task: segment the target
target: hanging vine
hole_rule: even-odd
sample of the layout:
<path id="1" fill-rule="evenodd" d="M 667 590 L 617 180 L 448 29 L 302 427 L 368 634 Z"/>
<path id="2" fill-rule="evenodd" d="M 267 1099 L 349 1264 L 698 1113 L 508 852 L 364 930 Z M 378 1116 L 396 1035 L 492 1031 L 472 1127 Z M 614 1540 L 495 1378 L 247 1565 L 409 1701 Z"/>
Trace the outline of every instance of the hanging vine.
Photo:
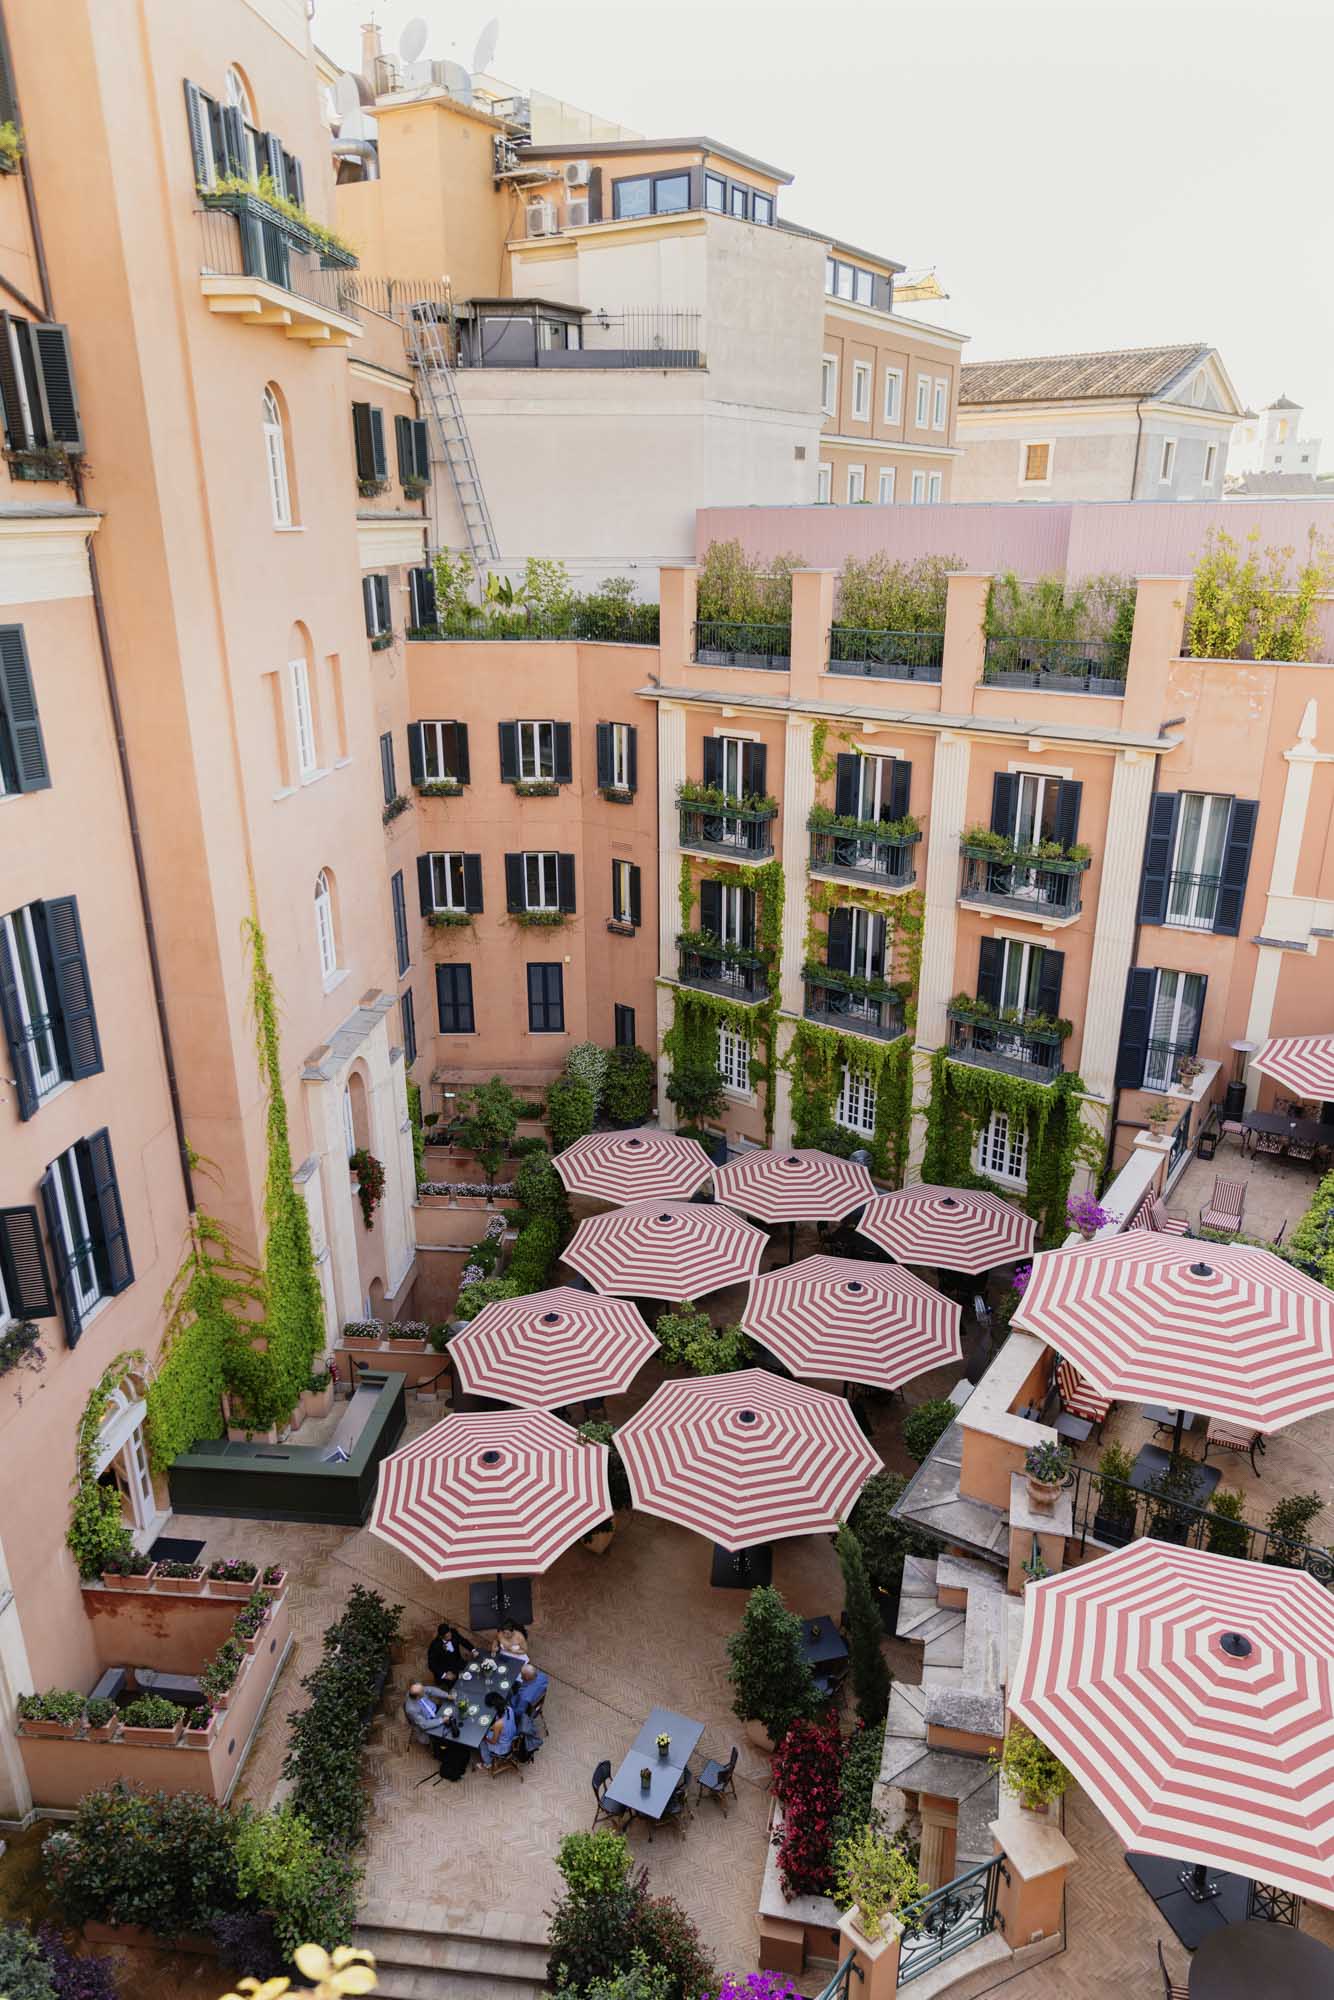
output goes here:
<path id="1" fill-rule="evenodd" d="M 151 1468 L 159 1473 L 202 1439 L 221 1436 L 224 1426 L 221 1396 L 232 1383 L 235 1358 L 244 1355 L 261 1327 L 251 1312 L 261 1310 L 264 1297 L 258 1271 L 241 1257 L 221 1222 L 202 1211 L 191 1216 L 185 1256 L 164 1300 L 166 1326 L 154 1376 L 147 1389 L 146 1439 Z"/>
<path id="2" fill-rule="evenodd" d="M 908 1033 L 891 1042 L 881 1042 L 807 1021 L 798 1022 L 782 1066 L 791 1078 L 794 1143 L 845 1155 L 864 1146 L 869 1151 L 873 1173 L 895 1186 L 902 1186 L 909 1148 L 912 1090 L 912 1037 Z M 846 1068 L 864 1077 L 875 1093 L 875 1129 L 870 1139 L 836 1123 L 835 1114 Z"/>
<path id="3" fill-rule="evenodd" d="M 714 879 L 750 890 L 757 900 L 756 945 L 764 960 L 767 996 L 761 1003 L 748 1005 L 693 988 L 675 988 L 674 1021 L 662 1044 L 673 1069 L 690 1056 L 717 1064 L 717 1027 L 725 1024 L 747 1039 L 752 1049 L 749 1066 L 751 1088 L 763 1088 L 763 1108 L 766 1142 L 772 1139 L 775 1111 L 776 1050 L 780 987 L 785 878 L 781 862 L 775 858 L 761 864 L 699 861 L 697 869 L 689 856 L 682 859 L 679 894 L 682 932 L 690 932 L 699 879 Z"/>
<path id="4" fill-rule="evenodd" d="M 1076 1164 L 1081 1162 L 1096 1170 L 1102 1162 L 1102 1145 L 1097 1135 L 1082 1123 L 1079 1102 L 1088 1092 L 1076 1073 L 1065 1073 L 1048 1086 L 987 1069 L 951 1061 L 944 1049 L 932 1056 L 932 1091 L 926 1114 L 926 1145 L 921 1175 L 927 1183 L 984 1188 L 1014 1200 L 1014 1190 L 978 1173 L 972 1165 L 977 1136 L 996 1110 L 1004 1111 L 1014 1128 L 1026 1132 L 1027 1186 L 1022 1204 L 1040 1225 L 1045 1245 L 1060 1244 L 1066 1235 L 1065 1203 Z"/>
<path id="5" fill-rule="evenodd" d="M 121 1496 L 118 1486 L 99 1484 L 97 1466 L 101 1430 L 111 1399 L 130 1374 L 145 1363 L 144 1349 L 125 1350 L 114 1358 L 88 1396 L 77 1432 L 74 1497 L 65 1540 L 76 1561 L 81 1579 L 88 1581 L 98 1578 L 109 1559 L 131 1552 L 131 1533 L 121 1517 Z"/>
<path id="6" fill-rule="evenodd" d="M 906 1028 L 915 1027 L 917 994 L 924 935 L 924 893 L 915 889 L 892 895 L 875 889 L 807 877 L 807 924 L 804 947 L 807 963 L 821 964 L 827 943 L 827 934 L 814 920 L 839 907 L 857 907 L 884 918 L 886 925 L 886 981 L 903 989 Z"/>

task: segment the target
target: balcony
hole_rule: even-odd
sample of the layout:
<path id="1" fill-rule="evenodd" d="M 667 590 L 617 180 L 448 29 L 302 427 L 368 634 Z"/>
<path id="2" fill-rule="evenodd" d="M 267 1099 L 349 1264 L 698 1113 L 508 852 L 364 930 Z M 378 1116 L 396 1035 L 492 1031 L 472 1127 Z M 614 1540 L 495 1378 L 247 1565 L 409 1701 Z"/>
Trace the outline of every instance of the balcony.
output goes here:
<path id="1" fill-rule="evenodd" d="M 679 984 L 748 1004 L 759 1004 L 769 997 L 767 960 L 760 952 L 744 947 L 724 944 L 702 935 L 678 936 L 678 978 Z"/>
<path id="2" fill-rule="evenodd" d="M 322 247 L 316 234 L 257 196 L 241 192 L 208 196 L 199 214 L 201 292 L 213 313 L 237 317 L 243 324 L 282 329 L 288 339 L 341 347 L 362 334 L 358 309 L 347 274 L 355 260 L 347 253 Z"/>
<path id="3" fill-rule="evenodd" d="M 940 684 L 942 676 L 944 632 L 895 631 L 834 626 L 831 631 L 828 673 L 838 675 Z"/>
<path id="4" fill-rule="evenodd" d="M 1079 692 L 1120 697 L 1125 693 L 1126 651 L 1123 643 L 1106 640 L 1091 641 L 987 637 L 982 679 L 983 685 L 1060 692 Z"/>
<path id="5" fill-rule="evenodd" d="M 706 366 L 701 343 L 700 311 L 653 307 L 626 307 L 610 311 L 560 306 L 544 300 L 474 301 L 472 315 L 459 321 L 457 363 L 461 369 L 596 371 L 635 369 L 696 370 Z"/>
<path id="6" fill-rule="evenodd" d="M 699 620 L 694 627 L 694 661 L 703 664 L 787 672 L 790 666 L 791 625 L 772 623 L 749 623 L 727 620 Z"/>
<path id="7" fill-rule="evenodd" d="M 893 892 L 910 888 L 916 881 L 916 847 L 922 838 L 920 828 L 895 832 L 889 822 L 842 820 L 819 809 L 808 818 L 810 873 Z"/>
<path id="8" fill-rule="evenodd" d="M 1063 1070 L 1063 1044 L 1069 1032 L 1068 1024 L 1051 1022 L 1044 1016 L 1010 1009 L 999 1015 L 976 1003 L 957 998 L 946 1010 L 949 1027 L 949 1055 L 953 1060 L 1002 1072 L 1040 1083 L 1051 1083 Z"/>
<path id="9" fill-rule="evenodd" d="M 964 841 L 961 847 L 962 868 L 959 901 L 965 906 L 997 909 L 1051 926 L 1071 924 L 1082 912 L 1081 877 L 1091 864 L 1091 858 L 1039 858 L 1033 853 L 1018 850 L 1006 853 Z"/>
<path id="10" fill-rule="evenodd" d="M 882 1040 L 895 1040 L 905 1032 L 903 989 L 883 980 L 868 979 L 815 964 L 804 966 L 804 1018 L 839 1031 L 856 1033 Z"/>
<path id="11" fill-rule="evenodd" d="M 414 642 L 481 642 L 488 643 L 572 640 L 589 642 L 656 646 L 659 642 L 659 607 L 655 604 L 618 604 L 592 603 L 577 598 L 555 610 L 539 610 L 529 607 L 511 611 L 475 609 L 448 612 L 444 618 L 430 625 L 408 626 L 405 637 Z"/>
<path id="12" fill-rule="evenodd" d="M 774 852 L 773 829 L 778 806 L 759 803 L 748 805 L 719 793 L 713 797 L 697 798 L 678 797 L 680 825 L 679 841 L 682 848 L 748 862 L 768 859 Z"/>
<path id="13" fill-rule="evenodd" d="M 1221 878 L 1219 874 L 1198 874 L 1174 870 L 1169 874 L 1167 902 L 1162 921 L 1166 926 L 1211 933 L 1215 927 Z"/>

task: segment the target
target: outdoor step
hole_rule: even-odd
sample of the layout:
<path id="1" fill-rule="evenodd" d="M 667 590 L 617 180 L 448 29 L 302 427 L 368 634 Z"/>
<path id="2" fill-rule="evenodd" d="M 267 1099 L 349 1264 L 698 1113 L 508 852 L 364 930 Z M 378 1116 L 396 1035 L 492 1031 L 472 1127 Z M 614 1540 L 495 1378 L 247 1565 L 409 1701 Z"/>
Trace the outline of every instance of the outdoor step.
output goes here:
<path id="1" fill-rule="evenodd" d="M 897 1628 L 898 1637 L 927 1645 L 937 1637 L 963 1625 L 964 1615 L 962 1610 L 938 1606 L 934 1599 L 913 1599 L 906 1602 L 901 1600 Z"/>
<path id="2" fill-rule="evenodd" d="M 889 1785 L 901 1792 L 923 1792 L 942 1797 L 965 1801 L 995 1782 L 985 1760 L 919 1746 L 915 1759 L 902 1761 Z"/>
<path id="3" fill-rule="evenodd" d="M 921 1739 L 925 1734 L 925 1695 L 920 1685 L 906 1684 L 897 1681 L 892 1684 L 885 1733 L 886 1743 L 895 1738 L 902 1737 Z"/>
<path id="4" fill-rule="evenodd" d="M 935 1665 L 928 1663 L 923 1667 L 922 1685 L 928 1687 L 940 1687 L 961 1688 L 963 1683 L 963 1665 Z"/>
<path id="5" fill-rule="evenodd" d="M 497 1909 L 480 1911 L 474 1906 L 452 1906 L 443 1902 L 367 1897 L 359 1907 L 358 1928 L 363 1931 L 377 1931 L 399 1937 L 417 1935 L 433 1939 L 444 1936 L 526 1945 L 545 1951 L 548 1927 L 541 1913 Z"/>
<path id="6" fill-rule="evenodd" d="M 928 1669 L 934 1667 L 958 1667 L 962 1670 L 965 1666 L 968 1635 L 964 1614 L 959 1613 L 952 1616 L 952 1622 L 943 1626 L 926 1640 L 924 1654 L 924 1678 Z"/>
<path id="7" fill-rule="evenodd" d="M 989 1824 L 997 1818 L 999 1806 L 999 1782 L 996 1774 L 984 1765 L 982 1769 L 983 1780 L 971 1794 L 959 1801 L 956 1870 L 960 1873 L 991 1858 L 996 1849 Z"/>
<path id="8" fill-rule="evenodd" d="M 507 1989 L 514 1983 L 541 1985 L 546 1976 L 546 1948 L 495 1940 L 480 1936 L 434 1935 L 421 1931 L 397 1931 L 358 1926 L 355 1941 L 359 1947 L 373 1952 L 377 1966 L 386 1974 L 434 1973 L 470 1976 Z"/>
<path id="9" fill-rule="evenodd" d="M 486 2000 L 497 1991 L 489 1975 L 483 1972 L 473 1973 L 443 1972 L 428 1969 L 412 1970 L 389 1968 L 377 1978 L 376 2000 Z M 504 1988 L 505 2000 L 548 2000 L 550 1989 L 543 1981 L 506 1982 Z"/>
<path id="10" fill-rule="evenodd" d="M 1004 1580 L 996 1569 L 977 1559 L 944 1553 L 936 1561 L 936 1589 L 1004 1591 Z"/>
<path id="11" fill-rule="evenodd" d="M 937 1593 L 937 1557 L 928 1558 L 909 1554 L 904 1561 L 901 1597 L 929 1596 L 934 1600 Z"/>

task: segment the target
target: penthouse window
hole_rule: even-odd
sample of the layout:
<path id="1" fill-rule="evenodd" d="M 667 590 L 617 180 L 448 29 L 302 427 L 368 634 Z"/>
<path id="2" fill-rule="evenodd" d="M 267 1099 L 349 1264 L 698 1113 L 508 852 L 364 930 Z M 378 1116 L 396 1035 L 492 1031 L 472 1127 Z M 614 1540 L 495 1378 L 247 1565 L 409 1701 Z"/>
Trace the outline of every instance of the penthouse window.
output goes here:
<path id="1" fill-rule="evenodd" d="M 867 269 L 853 265 L 841 259 L 831 256 L 826 259 L 826 292 L 829 296 L 869 306 L 875 303 L 875 274 Z"/>
<path id="2" fill-rule="evenodd" d="M 688 211 L 691 206 L 689 172 L 680 171 L 635 177 L 613 182 L 613 214 L 616 219 L 631 219 L 655 215 Z"/>

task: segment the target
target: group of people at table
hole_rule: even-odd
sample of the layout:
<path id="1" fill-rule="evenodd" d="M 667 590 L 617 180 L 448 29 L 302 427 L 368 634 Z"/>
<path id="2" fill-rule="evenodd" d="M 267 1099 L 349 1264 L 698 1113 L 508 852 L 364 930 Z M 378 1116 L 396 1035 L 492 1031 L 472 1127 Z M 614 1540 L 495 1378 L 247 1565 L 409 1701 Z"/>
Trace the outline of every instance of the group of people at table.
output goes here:
<path id="1" fill-rule="evenodd" d="M 483 1662 L 519 1666 L 509 1699 L 501 1704 L 498 1694 L 487 1695 L 496 1715 L 477 1748 L 481 1763 L 488 1767 L 515 1754 L 516 1739 L 533 1726 L 549 1685 L 549 1677 L 529 1659 L 527 1631 L 519 1625 L 500 1629 L 488 1651 L 475 1645 L 449 1623 L 441 1623 L 426 1652 L 429 1682 L 415 1681 L 409 1687 L 404 1709 L 409 1722 L 439 1753 L 457 1737 L 457 1683 L 475 1667 L 490 1672 Z"/>

